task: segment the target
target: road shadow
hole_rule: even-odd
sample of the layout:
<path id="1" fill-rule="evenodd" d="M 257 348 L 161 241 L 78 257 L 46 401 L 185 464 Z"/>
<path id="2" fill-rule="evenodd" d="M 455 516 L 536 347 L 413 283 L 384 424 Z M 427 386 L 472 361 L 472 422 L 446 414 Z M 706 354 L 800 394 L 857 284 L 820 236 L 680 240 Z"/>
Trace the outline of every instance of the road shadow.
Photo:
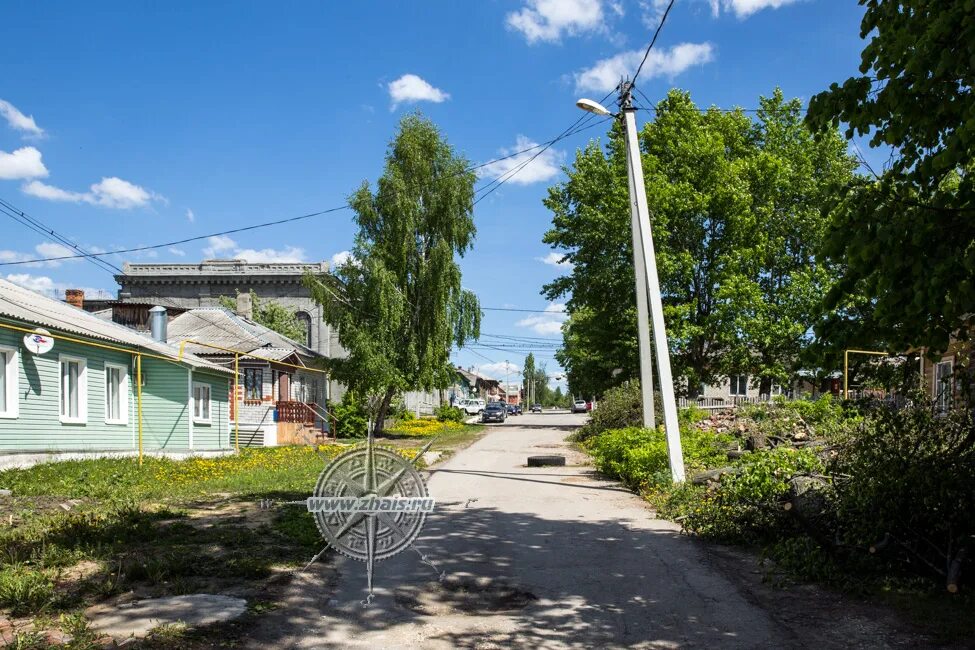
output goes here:
<path id="1" fill-rule="evenodd" d="M 888 647 L 883 623 L 852 616 L 844 600 L 816 597 L 816 607 L 808 607 L 809 593 L 791 608 L 802 613 L 801 624 L 782 624 L 736 584 L 733 573 L 751 570 L 746 563 L 728 567 L 710 553 L 707 546 L 669 529 L 634 528 L 626 519 L 566 521 L 455 502 L 443 505 L 432 515 L 415 547 L 375 566 L 375 598 L 367 606 L 364 564 L 334 557 L 297 578 L 284 605 L 256 624 L 245 647 L 258 648 L 331 647 L 370 647 L 380 639 L 383 647 L 462 648 L 543 648 L 814 647 L 819 648 Z"/>

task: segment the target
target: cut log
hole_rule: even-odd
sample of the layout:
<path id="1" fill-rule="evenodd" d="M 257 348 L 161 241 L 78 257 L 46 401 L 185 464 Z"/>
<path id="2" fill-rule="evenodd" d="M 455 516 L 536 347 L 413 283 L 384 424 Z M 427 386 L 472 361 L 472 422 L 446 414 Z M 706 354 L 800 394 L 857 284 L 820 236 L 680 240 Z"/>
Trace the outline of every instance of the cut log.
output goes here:
<path id="1" fill-rule="evenodd" d="M 966 548 L 961 548 L 952 560 L 949 566 L 947 574 L 946 586 L 948 591 L 953 594 L 958 592 L 962 568 L 966 554 Z"/>
<path id="2" fill-rule="evenodd" d="M 745 455 L 749 453 L 747 450 L 742 450 L 731 450 L 727 451 L 727 456 L 729 460 L 736 460 L 741 458 Z"/>
<path id="3" fill-rule="evenodd" d="M 792 515 L 804 530 L 824 548 L 834 552 L 835 548 L 827 524 L 828 518 L 826 497 L 824 492 L 827 482 L 821 478 L 809 476 L 793 476 L 788 483 L 789 489 L 787 499 L 783 504 L 783 508 Z"/>
<path id="4" fill-rule="evenodd" d="M 726 474 L 735 474 L 739 472 L 738 468 L 732 467 L 729 466 L 710 470 L 703 472 L 691 477 L 691 483 L 698 485 L 705 485 L 712 482 L 716 482 L 720 480 L 720 477 Z"/>
<path id="5" fill-rule="evenodd" d="M 753 433 L 746 438 L 745 442 L 745 446 L 748 451 L 752 451 L 764 449 L 769 445 L 767 439 L 763 434 L 757 433 Z"/>

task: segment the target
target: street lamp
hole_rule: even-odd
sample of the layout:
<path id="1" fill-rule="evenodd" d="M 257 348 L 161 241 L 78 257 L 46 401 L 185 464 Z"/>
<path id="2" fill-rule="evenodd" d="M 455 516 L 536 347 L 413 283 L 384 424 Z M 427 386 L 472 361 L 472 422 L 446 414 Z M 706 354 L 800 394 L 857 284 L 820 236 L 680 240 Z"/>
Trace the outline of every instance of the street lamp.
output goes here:
<path id="1" fill-rule="evenodd" d="M 641 389 L 643 405 L 644 426 L 652 429 L 655 425 L 651 347 L 649 323 L 652 317 L 654 344 L 660 388 L 664 410 L 664 421 L 671 472 L 674 482 L 684 482 L 685 476 L 670 359 L 662 308 L 662 301 L 657 270 L 635 118 L 636 109 L 632 105 L 631 97 L 632 83 L 624 80 L 619 87 L 621 112 L 615 115 L 596 101 L 584 98 L 578 100 L 576 104 L 580 109 L 602 116 L 612 115 L 621 119 L 624 129 L 627 157 L 635 279 L 637 302 Z"/>

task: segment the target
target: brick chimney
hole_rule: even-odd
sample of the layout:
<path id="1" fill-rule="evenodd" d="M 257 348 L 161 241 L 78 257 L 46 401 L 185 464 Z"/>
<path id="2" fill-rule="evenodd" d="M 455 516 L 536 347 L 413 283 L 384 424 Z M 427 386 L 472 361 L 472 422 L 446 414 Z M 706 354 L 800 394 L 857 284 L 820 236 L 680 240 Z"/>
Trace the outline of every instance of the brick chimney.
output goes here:
<path id="1" fill-rule="evenodd" d="M 249 291 L 245 293 L 239 293 L 237 296 L 237 304 L 236 313 L 240 316 L 249 319 L 253 319 L 253 308 L 252 297 Z"/>
<path id="2" fill-rule="evenodd" d="M 65 301 L 69 304 L 78 308 L 84 309 L 84 291 L 80 289 L 65 289 Z"/>

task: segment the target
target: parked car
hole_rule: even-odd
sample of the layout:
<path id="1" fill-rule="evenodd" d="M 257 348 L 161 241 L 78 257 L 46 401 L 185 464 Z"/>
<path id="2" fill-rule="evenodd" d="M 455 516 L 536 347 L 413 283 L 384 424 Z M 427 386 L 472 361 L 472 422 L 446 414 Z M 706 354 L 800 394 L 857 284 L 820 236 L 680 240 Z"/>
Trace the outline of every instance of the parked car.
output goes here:
<path id="1" fill-rule="evenodd" d="M 473 398 L 465 398 L 456 401 L 455 406 L 463 410 L 468 415 L 479 415 L 485 408 L 485 404 L 484 400 Z"/>
<path id="2" fill-rule="evenodd" d="M 588 413 L 587 402 L 583 400 L 574 400 L 572 408 L 572 413 Z"/>
<path id="3" fill-rule="evenodd" d="M 517 404 L 507 404 L 507 415 L 521 415 L 523 412 L 521 406 Z"/>
<path id="4" fill-rule="evenodd" d="M 530 409 L 532 413 L 540 413 L 542 412 L 542 408 L 541 404 L 536 403 L 531 406 L 531 409 Z"/>
<path id="5" fill-rule="evenodd" d="M 502 402 L 491 402 L 486 405 L 481 414 L 481 423 L 494 422 L 505 422 L 507 415 L 507 408 Z"/>

